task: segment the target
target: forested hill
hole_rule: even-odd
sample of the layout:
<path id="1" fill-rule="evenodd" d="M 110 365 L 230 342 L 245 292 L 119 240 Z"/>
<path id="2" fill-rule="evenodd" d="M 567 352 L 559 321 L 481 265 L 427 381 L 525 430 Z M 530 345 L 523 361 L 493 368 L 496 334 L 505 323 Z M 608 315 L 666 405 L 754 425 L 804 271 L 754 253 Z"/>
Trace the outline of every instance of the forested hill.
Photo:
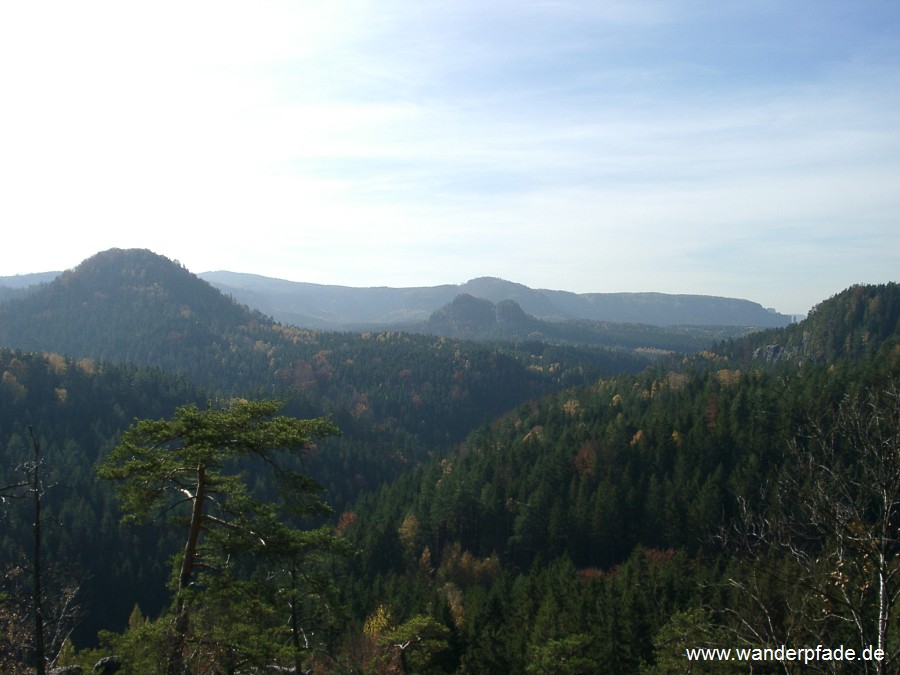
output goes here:
<path id="1" fill-rule="evenodd" d="M 654 351 L 663 352 L 671 351 L 687 354 L 702 350 L 725 338 L 745 335 L 753 329 L 739 326 L 660 326 L 647 324 L 602 322 L 583 319 L 549 321 L 527 314 L 516 301 L 507 299 L 496 303 L 467 294 L 461 294 L 448 304 L 433 313 L 426 322 L 406 325 L 405 330 L 442 335 L 466 340 L 538 340 L 558 344 L 590 345 L 644 352 Z"/>
<path id="2" fill-rule="evenodd" d="M 868 547 L 889 552 L 881 572 L 895 594 L 900 593 L 896 564 L 900 543 L 896 532 L 900 471 L 897 437 L 900 414 L 900 333 L 896 324 L 896 285 L 853 288 L 821 304 L 807 324 L 771 333 L 768 338 L 787 341 L 807 334 L 807 344 L 829 346 L 813 360 L 768 366 L 765 359 L 743 372 L 713 352 L 678 369 L 658 369 L 606 379 L 531 402 L 475 431 L 457 451 L 399 479 L 391 488 L 361 501 L 346 519 L 361 553 L 346 597 L 361 617 L 385 611 L 399 626 L 425 612 L 450 626 L 453 666 L 460 672 L 605 672 L 609 673 L 748 672 L 721 663 L 693 670 L 685 658 L 685 646 L 772 643 L 845 644 L 878 631 L 876 577 Z M 890 618 L 892 673 L 900 666 L 896 601 L 883 610 Z M 854 514 L 845 531 L 833 519 L 843 508 Z M 755 344 L 737 340 L 729 348 L 752 356 Z M 856 612 L 858 632 L 847 629 Z"/>
<path id="3" fill-rule="evenodd" d="M 143 559 L 150 555 L 154 562 L 148 572 L 139 560 L 118 560 L 119 569 L 104 568 L 100 550 L 114 546 L 108 539 L 120 535 L 109 492 L 98 486 L 90 466 L 116 443 L 119 431 L 136 418 L 168 417 L 177 405 L 217 397 L 279 398 L 287 401 L 285 413 L 298 417 L 331 416 L 343 434 L 322 444 L 320 455 L 309 459 L 304 469 L 323 485 L 325 499 L 338 509 L 464 438 L 471 429 L 529 399 L 607 374 L 642 369 L 647 361 L 604 350 L 552 347 L 537 343 L 502 348 L 422 335 L 322 333 L 284 327 L 232 301 L 179 265 L 149 251 L 111 250 L 96 256 L 25 297 L 0 306 L 1 343 L 16 350 L 0 350 L 0 405 L 5 415 L 0 428 L 0 465 L 5 472 L 20 463 L 29 446 L 24 430 L 30 423 L 44 440 L 48 465 L 68 476 L 48 500 L 49 515 L 65 510 L 64 527 L 47 527 L 46 551 L 49 560 L 68 560 L 76 573 L 95 580 L 82 585 L 81 600 L 90 613 L 82 629 L 120 628 L 135 601 L 148 609 L 158 608 L 164 599 L 164 580 L 158 577 L 174 549 L 161 539 L 138 545 L 128 535 L 124 541 Z M 28 522 L 22 518 L 4 532 L 10 536 L 0 554 L 0 564 L 12 563 L 27 544 Z M 135 582 L 137 572 L 154 575 L 148 595 L 120 593 L 123 605 L 105 593 L 102 580 L 116 574 L 112 589 Z M 78 546 L 86 546 L 85 557 L 71 552 Z"/>
<path id="4" fill-rule="evenodd" d="M 731 367 L 808 363 L 823 364 L 842 359 L 857 360 L 879 354 L 897 353 L 900 333 L 900 284 L 894 282 L 880 285 L 855 285 L 818 304 L 804 321 L 779 329 L 772 329 L 752 334 L 740 339 L 722 343 L 713 350 L 718 356 L 726 358 Z"/>
<path id="5" fill-rule="evenodd" d="M 0 346 L 51 352 L 112 362 L 153 366 L 189 375 L 206 384 L 214 380 L 217 370 L 228 362 L 229 355 L 246 348 L 254 324 L 265 320 L 263 316 L 238 304 L 172 261 L 146 250 L 125 250 L 113 249 L 94 256 L 23 298 L 0 306 Z"/>
<path id="6" fill-rule="evenodd" d="M 113 250 L 98 254 L 22 299 L 0 305 L 0 346 L 30 351 L 51 352 L 82 359 L 153 367 L 185 377 L 205 389 L 209 396 L 276 397 L 291 401 L 294 413 L 311 417 L 331 415 L 344 432 L 345 464 L 356 465 L 351 482 L 336 469 L 318 477 L 333 491 L 329 499 L 339 502 L 396 474 L 402 467 L 464 438 L 472 428 L 530 398 L 617 372 L 637 372 L 647 361 L 607 350 L 552 347 L 537 342 L 503 347 L 474 344 L 430 336 L 393 333 L 323 333 L 281 326 L 231 300 L 178 264 L 146 250 Z"/>
<path id="7" fill-rule="evenodd" d="M 216 271 L 197 275 L 242 303 L 272 316 L 280 322 L 306 328 L 336 330 L 377 330 L 426 320 L 433 313 L 460 295 L 467 295 L 497 303 L 510 300 L 521 306 L 528 314 L 547 321 L 583 320 L 616 323 L 636 323 L 659 326 L 692 325 L 696 326 L 771 327 L 787 325 L 792 318 L 748 300 L 725 297 L 645 292 L 631 293 L 574 293 L 565 291 L 529 288 L 525 285 L 491 277 L 476 278 L 462 284 L 403 288 L 377 287 L 361 288 L 296 282 L 243 273 Z M 38 284 L 52 281 L 60 272 L 46 272 L 0 278 L 0 301 L 30 292 Z"/>
<path id="8" fill-rule="evenodd" d="M 724 344 L 719 351 L 646 369 L 625 354 L 528 342 L 501 348 L 427 335 L 318 333 L 280 326 L 226 299 L 179 266 L 147 252 L 110 251 L 0 311 L 0 331 L 5 339 L 38 340 L 41 327 L 71 349 L 77 358 L 0 348 L 0 485 L 13 486 L 30 451 L 29 424 L 47 452 L 45 557 L 79 584 L 84 616 L 75 646 L 88 646 L 99 627 L 121 631 L 135 602 L 154 619 L 167 602 L 164 579 L 178 543 L 159 527 L 120 529 L 109 486 L 97 482 L 90 465 L 107 453 L 131 419 L 167 417 L 175 405 L 207 399 L 199 381 L 227 396 L 282 397 L 295 418 L 331 414 L 344 436 L 323 441 L 301 467 L 326 487 L 325 499 L 338 508 L 333 529 L 355 547 L 352 557 L 328 572 L 343 597 L 317 595 L 322 586 L 303 587 L 310 603 L 327 596 L 327 612 L 310 615 L 304 659 L 320 672 L 637 673 L 652 675 L 686 671 L 685 646 L 884 644 L 900 665 L 896 601 L 879 624 L 879 572 L 886 581 L 883 597 L 900 597 L 896 498 L 884 513 L 882 494 L 900 495 L 897 286 L 855 287 L 825 302 L 801 325 Z M 210 650 L 224 634 L 224 650 L 250 650 L 267 641 L 252 619 L 234 629 L 218 610 L 245 578 L 219 596 L 196 589 L 205 612 L 193 646 Z M 0 562 L 5 570 L 19 570 L 32 533 L 28 509 L 8 498 L 0 515 Z M 169 615 L 147 624 L 138 611 L 123 637 L 109 637 L 110 652 L 143 659 L 164 637 Z M 137 351 L 128 331 L 135 331 L 159 369 L 109 365 L 86 356 Z M 805 344 L 804 362 L 760 358 L 760 347 Z M 868 455 L 847 421 L 882 443 Z M 692 672 L 747 672 L 718 663 Z M 811 514 L 806 508 L 824 494 L 827 509 Z M 842 529 L 826 518 L 852 512 Z M 824 425 L 823 443 L 816 446 L 815 423 Z M 77 336 L 56 324 L 71 319 Z M 268 487 L 247 472 L 255 491 Z M 25 581 L 13 591 L 27 598 Z M 890 627 L 879 643 L 878 625 Z"/>
<path id="9" fill-rule="evenodd" d="M 233 301 L 177 263 L 149 251 L 112 249 L 90 258 L 22 299 L 0 305 L 0 347 L 59 353 L 79 358 L 155 367 L 186 376 L 218 393 L 249 393 L 286 389 L 294 393 L 314 393 L 328 399 L 328 383 L 336 379 L 377 380 L 382 387 L 397 374 L 384 371 L 388 361 L 399 371 L 412 368 L 414 377 L 404 376 L 404 382 L 433 379 L 427 359 L 456 361 L 477 379 L 489 376 L 491 368 L 510 366 L 526 379 L 553 379 L 563 384 L 578 372 L 637 370 L 647 361 L 603 351 L 552 350 L 556 363 L 551 378 L 538 375 L 543 370 L 548 377 L 551 362 L 543 362 L 544 354 L 536 343 L 523 347 L 526 352 L 501 356 L 498 350 L 421 336 L 402 336 L 395 333 L 325 333 L 280 326 L 267 317 Z M 482 359 L 492 367 L 475 372 L 472 365 Z M 467 378 L 463 372 L 456 374 L 455 385 L 464 387 Z"/>

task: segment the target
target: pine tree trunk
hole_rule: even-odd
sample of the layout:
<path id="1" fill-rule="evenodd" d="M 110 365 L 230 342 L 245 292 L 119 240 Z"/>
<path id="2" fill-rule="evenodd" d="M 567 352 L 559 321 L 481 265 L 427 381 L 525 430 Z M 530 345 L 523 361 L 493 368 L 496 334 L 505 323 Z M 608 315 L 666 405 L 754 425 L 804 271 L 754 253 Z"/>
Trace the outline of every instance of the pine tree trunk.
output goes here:
<path id="1" fill-rule="evenodd" d="M 183 592 L 190 584 L 196 559 L 198 543 L 202 525 L 206 486 L 206 476 L 205 467 L 202 463 L 197 470 L 197 483 L 193 501 L 193 506 L 188 539 L 186 543 L 180 571 L 176 598 L 175 615 L 172 631 L 172 645 L 166 671 L 168 675 L 181 675 L 185 672 L 184 665 L 184 651 L 189 624 L 189 610 L 185 602 Z"/>

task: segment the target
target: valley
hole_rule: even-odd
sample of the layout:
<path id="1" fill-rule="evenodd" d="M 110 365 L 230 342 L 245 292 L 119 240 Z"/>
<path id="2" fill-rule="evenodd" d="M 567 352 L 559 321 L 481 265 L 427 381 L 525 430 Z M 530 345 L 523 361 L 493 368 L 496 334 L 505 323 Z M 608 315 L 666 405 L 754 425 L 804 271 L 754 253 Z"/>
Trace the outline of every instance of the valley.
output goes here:
<path id="1" fill-rule="evenodd" d="M 575 294 L 535 290 L 493 278 L 427 289 L 359 289 L 303 289 L 289 282 L 220 274 L 198 275 L 151 251 L 113 249 L 0 299 L 0 560 L 4 575 L 0 609 L 9 632 L 0 639 L 0 667 L 15 673 L 32 659 L 30 580 L 34 533 L 27 487 L 35 442 L 42 451 L 43 539 L 48 663 L 87 666 L 115 653 L 129 672 L 162 672 L 177 605 L 195 608 L 184 648 L 194 672 L 253 672 L 275 667 L 327 672 L 685 673 L 685 647 L 780 644 L 883 645 L 887 656 L 876 673 L 900 670 L 900 438 L 900 285 L 856 286 L 823 301 L 798 324 L 747 301 L 653 294 Z M 185 404 L 211 410 L 273 399 L 290 418 L 326 420 L 338 429 L 288 465 L 331 510 L 302 518 L 283 516 L 307 541 L 290 564 L 236 550 L 187 592 L 168 585 L 184 544 L 166 516 L 180 513 L 174 500 L 141 524 L 125 524 L 115 480 L 100 480 L 96 471 L 138 420 L 168 420 Z M 268 473 L 238 461 L 231 465 L 253 498 L 278 506 L 285 499 Z M 747 664 L 697 663 L 691 672 L 745 672 Z M 753 672 L 784 672 L 780 664 L 758 664 Z M 833 495 L 834 511 L 824 509 L 821 494 Z"/>

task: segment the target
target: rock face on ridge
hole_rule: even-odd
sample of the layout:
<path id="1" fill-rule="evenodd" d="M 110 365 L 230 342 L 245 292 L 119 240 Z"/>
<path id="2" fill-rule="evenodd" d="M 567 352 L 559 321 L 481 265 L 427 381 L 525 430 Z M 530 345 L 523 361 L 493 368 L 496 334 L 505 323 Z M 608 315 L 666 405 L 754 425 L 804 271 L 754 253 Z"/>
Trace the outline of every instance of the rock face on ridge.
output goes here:
<path id="1" fill-rule="evenodd" d="M 884 351 L 885 358 L 900 360 L 900 346 L 896 337 L 900 330 L 900 283 L 889 283 L 880 285 L 853 286 L 818 304 L 803 321 L 783 328 L 761 331 L 729 344 L 723 345 L 721 351 L 736 366 L 818 363 L 831 363 L 838 359 L 858 360 Z"/>
<path id="2" fill-rule="evenodd" d="M 537 321 L 527 315 L 521 307 L 513 300 L 504 300 L 496 305 L 489 300 L 478 298 L 468 294 L 460 294 L 450 303 L 433 313 L 425 325 L 426 328 L 439 334 L 461 338 L 505 337 L 512 333 L 521 332 L 537 328 Z"/>

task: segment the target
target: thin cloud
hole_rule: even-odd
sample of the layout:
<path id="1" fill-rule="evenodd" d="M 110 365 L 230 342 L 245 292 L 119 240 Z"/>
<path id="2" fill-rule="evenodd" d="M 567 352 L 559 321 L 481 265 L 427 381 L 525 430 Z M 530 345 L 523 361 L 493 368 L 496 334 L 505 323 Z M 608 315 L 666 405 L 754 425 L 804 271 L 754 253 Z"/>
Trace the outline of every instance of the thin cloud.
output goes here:
<path id="1" fill-rule="evenodd" d="M 12 5 L 0 9 L 0 83 L 10 104 L 0 109 L 0 217 L 13 234 L 0 259 L 3 274 L 67 267 L 108 246 L 142 245 L 179 259 L 195 271 L 225 268 L 324 283 L 414 285 L 455 282 L 490 273 L 534 286 L 586 291 L 649 290 L 740 295 L 789 311 L 802 311 L 856 278 L 887 281 L 898 267 L 900 148 L 900 11 L 894 3 L 869 2 L 866 13 L 840 3 L 567 2 L 358 2 L 164 3 L 138 5 L 109 2 L 61 3 L 53 8 Z"/>

